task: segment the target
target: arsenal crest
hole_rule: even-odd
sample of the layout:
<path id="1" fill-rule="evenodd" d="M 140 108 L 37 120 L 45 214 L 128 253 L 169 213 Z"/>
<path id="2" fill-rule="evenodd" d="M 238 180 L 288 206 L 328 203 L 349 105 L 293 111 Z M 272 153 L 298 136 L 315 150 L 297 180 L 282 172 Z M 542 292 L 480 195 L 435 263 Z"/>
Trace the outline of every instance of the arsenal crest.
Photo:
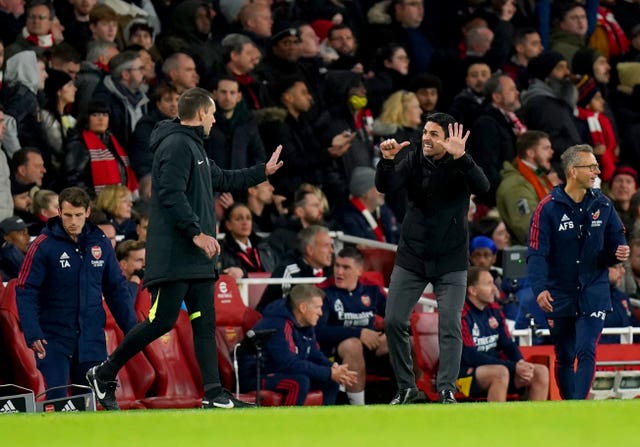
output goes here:
<path id="1" fill-rule="evenodd" d="M 600 210 L 599 209 L 594 213 L 592 214 L 592 218 L 593 220 L 597 220 L 599 218 L 600 214 Z"/>
<path id="2" fill-rule="evenodd" d="M 91 248 L 91 253 L 95 260 L 101 259 L 102 253 L 101 247 L 96 245 Z"/>
<path id="3" fill-rule="evenodd" d="M 489 324 L 492 329 L 496 329 L 498 326 L 498 322 L 496 318 L 494 317 L 490 317 L 488 321 Z"/>
<path id="4" fill-rule="evenodd" d="M 361 301 L 364 306 L 369 307 L 371 304 L 371 300 L 369 296 L 367 295 L 362 295 L 361 297 Z"/>

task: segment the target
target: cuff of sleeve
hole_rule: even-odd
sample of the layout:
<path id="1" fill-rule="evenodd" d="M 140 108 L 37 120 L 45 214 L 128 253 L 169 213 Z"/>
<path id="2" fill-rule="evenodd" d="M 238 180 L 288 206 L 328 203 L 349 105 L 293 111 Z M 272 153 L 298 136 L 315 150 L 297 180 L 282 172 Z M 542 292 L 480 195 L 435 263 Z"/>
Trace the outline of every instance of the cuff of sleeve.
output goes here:
<path id="1" fill-rule="evenodd" d="M 475 163 L 471 157 L 468 153 L 464 153 L 459 159 L 454 160 L 454 162 L 458 168 L 462 170 L 467 171 L 471 169 L 475 166 Z"/>
<path id="2" fill-rule="evenodd" d="M 197 224 L 193 223 L 188 226 L 185 231 L 186 234 L 190 240 L 197 235 L 201 233 L 201 229 L 200 228 Z"/>

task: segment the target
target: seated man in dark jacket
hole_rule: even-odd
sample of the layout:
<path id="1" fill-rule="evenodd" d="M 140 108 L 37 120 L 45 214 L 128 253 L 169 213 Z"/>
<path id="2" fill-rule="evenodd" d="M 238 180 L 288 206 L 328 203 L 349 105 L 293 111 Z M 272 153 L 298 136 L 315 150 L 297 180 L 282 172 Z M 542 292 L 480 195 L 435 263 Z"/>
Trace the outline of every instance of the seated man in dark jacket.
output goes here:
<path id="1" fill-rule="evenodd" d="M 29 225 L 24 220 L 17 216 L 11 216 L 0 222 L 0 234 L 3 239 L 2 245 L 0 247 L 0 269 L 3 281 L 7 281 L 18 276 L 28 248 L 30 238 L 28 230 Z"/>
<path id="2" fill-rule="evenodd" d="M 289 278 L 328 277 L 332 275 L 332 269 L 333 241 L 327 228 L 319 225 L 312 225 L 300 231 L 298 235 L 298 242 L 299 254 L 287 258 L 273 270 L 272 278 Z M 268 304 L 286 297 L 291 287 L 290 283 L 272 284 L 268 286 L 256 308 L 259 312 L 263 312 Z"/>
<path id="3" fill-rule="evenodd" d="M 347 364 L 339 365 L 330 361 L 319 349 L 316 339 L 314 329 L 322 315 L 322 309 L 324 293 L 313 285 L 302 284 L 294 287 L 286 300 L 278 300 L 267 307 L 264 312 L 264 318 L 254 327 L 255 331 L 275 329 L 275 334 L 265 343 L 264 370 L 263 382 L 266 389 L 285 394 L 283 405 L 303 405 L 309 390 L 321 390 L 323 394 L 323 405 L 330 405 L 334 403 L 340 385 L 351 386 L 357 382 L 357 374 L 350 370 Z M 248 356 L 240 370 L 243 375 L 240 382 L 246 391 L 255 387 L 255 359 Z"/>
<path id="4" fill-rule="evenodd" d="M 357 167 L 353 170 L 350 182 L 350 188 L 351 196 L 342 213 L 338 217 L 342 230 L 349 235 L 394 244 L 398 244 L 400 231 L 396 217 L 384 201 L 384 196 L 375 188 L 375 169 L 368 167 Z"/>
<path id="5" fill-rule="evenodd" d="M 351 405 L 365 405 L 365 389 L 367 372 L 387 376 L 391 375 L 386 336 L 381 330 L 385 313 L 386 295 L 380 286 L 363 284 L 360 280 L 363 269 L 363 256 L 355 247 L 345 247 L 338 254 L 334 264 L 334 283 L 325 288 L 325 297 L 322 316 L 317 327 L 317 338 L 324 353 L 330 356 L 334 354 L 358 374 L 358 382 L 346 388 L 347 396 Z"/>
<path id="6" fill-rule="evenodd" d="M 503 314 L 494 300 L 498 292 L 491 274 L 489 270 L 471 266 L 468 272 L 467 298 L 462 311 L 462 328 L 463 348 L 458 383 L 459 388 L 468 396 L 486 396 L 488 401 L 505 401 L 508 394 L 527 387 L 529 400 L 548 400 L 549 377 L 547 366 L 525 362 L 517 346 L 510 337 Z"/>

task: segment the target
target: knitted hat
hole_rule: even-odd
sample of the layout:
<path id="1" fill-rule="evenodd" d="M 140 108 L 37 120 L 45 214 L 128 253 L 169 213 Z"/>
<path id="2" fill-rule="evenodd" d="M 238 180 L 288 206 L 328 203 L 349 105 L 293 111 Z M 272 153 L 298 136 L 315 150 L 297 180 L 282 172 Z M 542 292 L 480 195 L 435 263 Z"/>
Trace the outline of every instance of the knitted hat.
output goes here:
<path id="1" fill-rule="evenodd" d="M 87 115 L 90 115 L 94 113 L 109 113 L 109 107 L 107 103 L 105 101 L 101 100 L 91 100 L 88 105 L 87 108 Z"/>
<path id="2" fill-rule="evenodd" d="M 634 86 L 640 84 L 640 62 L 625 62 L 621 63 L 618 63 L 617 66 L 618 75 L 620 83 L 617 89 L 623 92 L 629 94 L 633 91 Z"/>
<path id="3" fill-rule="evenodd" d="M 368 167 L 356 167 L 352 173 L 350 183 L 350 192 L 355 198 L 363 195 L 371 189 L 375 187 L 375 177 L 376 173 L 375 169 Z"/>
<path id="4" fill-rule="evenodd" d="M 629 166 L 625 165 L 623 165 L 616 168 L 611 178 L 610 183 L 611 184 L 612 184 L 615 178 L 620 175 L 626 175 L 631 176 L 634 180 L 636 186 L 637 188 L 638 182 L 638 175 L 637 171 L 633 168 Z"/>
<path id="5" fill-rule="evenodd" d="M 329 32 L 334 25 L 330 20 L 319 19 L 314 21 L 309 25 L 313 28 L 321 42 L 327 39 Z"/>
<path id="6" fill-rule="evenodd" d="M 599 90 L 594 78 L 584 75 L 579 81 L 577 85 L 578 91 L 579 93 L 577 105 L 584 108 L 588 105 Z"/>
<path id="7" fill-rule="evenodd" d="M 572 73 L 579 75 L 585 75 L 594 76 L 593 65 L 598 58 L 602 56 L 601 52 L 592 48 L 586 47 L 578 50 L 574 55 L 572 61 L 571 69 Z"/>
<path id="8" fill-rule="evenodd" d="M 57 101 L 56 93 L 68 83 L 72 81 L 72 78 L 66 73 L 62 71 L 54 69 L 48 68 L 47 71 L 48 76 L 45 82 L 44 92 L 48 100 L 53 101 Z"/>
<path id="9" fill-rule="evenodd" d="M 551 73 L 558 63 L 566 59 L 561 54 L 555 51 L 548 51 L 543 53 L 542 53 L 529 61 L 527 68 L 530 77 L 544 81 Z"/>
<path id="10" fill-rule="evenodd" d="M 486 236 L 475 236 L 471 241 L 469 247 L 470 253 L 472 253 L 476 250 L 482 248 L 487 248 L 491 250 L 495 254 L 497 250 L 496 246 L 492 239 Z"/>
<path id="11" fill-rule="evenodd" d="M 297 28 L 293 26 L 290 22 L 285 21 L 275 22 L 272 28 L 271 45 L 275 45 L 281 40 L 287 37 L 292 36 L 299 38 L 299 32 Z"/>
<path id="12" fill-rule="evenodd" d="M 23 193 L 31 191 L 31 190 L 35 185 L 36 187 L 35 183 L 25 184 L 18 181 L 13 178 L 11 178 L 11 193 L 12 195 L 16 195 L 23 194 Z"/>

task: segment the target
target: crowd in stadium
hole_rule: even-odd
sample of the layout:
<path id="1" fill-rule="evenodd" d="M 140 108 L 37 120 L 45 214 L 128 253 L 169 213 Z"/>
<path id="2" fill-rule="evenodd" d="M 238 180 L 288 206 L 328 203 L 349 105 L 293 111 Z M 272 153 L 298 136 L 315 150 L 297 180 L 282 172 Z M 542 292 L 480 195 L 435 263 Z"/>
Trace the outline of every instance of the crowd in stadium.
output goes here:
<path id="1" fill-rule="evenodd" d="M 474 382 L 469 393 L 503 401 L 514 388 L 529 387 L 530 399 L 547 398 L 549 373 L 523 360 L 504 325 L 511 319 L 517 328 L 547 328 L 547 321 L 526 278 L 503 278 L 501 266 L 505 247 L 528 244 L 531 219 L 538 204 L 566 178 L 559 159 L 568 147 L 588 143 L 596 156 L 597 187 L 610 198 L 625 228 L 631 251 L 629 261 L 610 267 L 612 310 L 606 317 L 606 327 L 637 326 L 629 300 L 640 295 L 640 193 L 640 3 L 636 0 L 452 0 L 356 0 L 298 1 L 260 0 L 102 0 L 0 0 L 0 232 L 0 271 L 4 283 L 19 276 L 32 241 L 59 212 L 58 193 L 69 187 L 81 187 L 91 197 L 89 224 L 99 227 L 110 241 L 133 300 L 144 282 L 145 251 L 154 158 L 151 140 L 157 122 L 178 119 L 178 100 L 185 91 L 198 86 L 212 93 L 216 105 L 215 122 L 204 144 L 207 156 L 223 170 L 245 169 L 267 161 L 281 144 L 283 166 L 265 181 L 240 192 L 217 192 L 213 206 L 219 226 L 221 253 L 215 260 L 219 272 L 238 279 L 260 272 L 281 278 L 325 276 L 321 317 L 307 309 L 318 294 L 303 288 L 284 300 L 293 291 L 289 285 L 270 285 L 255 306 L 266 318 L 256 326 L 288 330 L 279 319 L 283 312 L 301 316 L 315 331 L 320 346 L 311 346 L 317 361 L 307 382 L 293 393 L 283 377 L 273 377 L 264 385 L 284 394 L 286 404 L 302 404 L 314 384 L 322 383 L 326 403 L 334 403 L 341 384 L 350 403 L 363 405 L 365 385 L 369 372 L 391 375 L 383 323 L 385 292 L 363 278 L 363 254 L 349 246 L 336 254 L 330 231 L 397 245 L 410 199 L 405 189 L 382 195 L 376 187 L 376 167 L 382 156 L 380 142 L 391 139 L 420 146 L 426 118 L 437 111 L 449 114 L 470 133 L 465 149 L 489 179 L 489 190 L 471 197 L 468 214 L 470 267 L 477 268 L 469 279 L 463 321 L 463 365 L 483 365 L 489 361 L 470 351 L 481 337 L 467 326 L 495 295 L 495 325 L 488 328 L 509 360 L 493 354 L 503 369 L 493 370 L 481 384 Z M 481 289 L 484 272 L 491 272 L 494 289 Z M 342 359 L 350 368 L 332 365 L 328 358 Z M 617 343 L 619 339 L 604 337 L 599 342 Z M 347 304 L 356 290 L 359 302 Z M 269 359 L 266 371 L 279 369 Z M 326 330 L 330 325 L 344 326 L 339 331 Z M 304 330 L 296 340 L 308 340 Z M 243 373 L 253 375 L 251 363 Z"/>

